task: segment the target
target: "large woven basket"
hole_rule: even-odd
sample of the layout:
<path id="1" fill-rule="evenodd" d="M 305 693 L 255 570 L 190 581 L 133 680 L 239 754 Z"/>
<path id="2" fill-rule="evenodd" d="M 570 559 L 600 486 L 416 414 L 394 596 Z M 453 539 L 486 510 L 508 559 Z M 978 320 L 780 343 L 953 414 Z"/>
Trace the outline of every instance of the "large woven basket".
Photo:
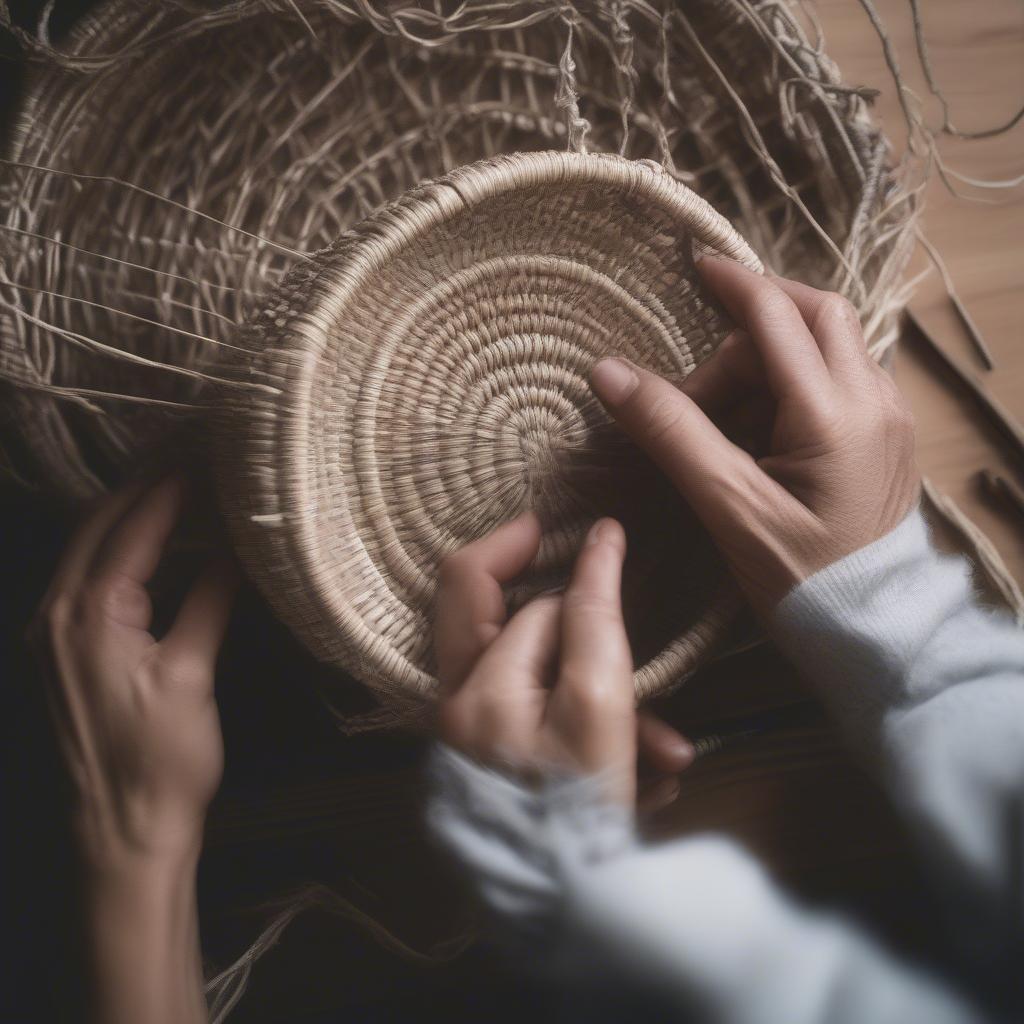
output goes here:
<path id="1" fill-rule="evenodd" d="M 703 294 L 694 267 L 694 251 L 724 254 L 760 271 L 760 262 L 724 219 L 658 166 L 607 155 L 546 152 L 498 158 L 461 168 L 410 191 L 288 275 L 239 339 L 254 355 L 240 366 L 260 390 L 229 397 L 221 419 L 222 449 L 217 474 L 240 556 L 282 617 L 326 660 L 349 669 L 388 699 L 428 698 L 434 691 L 430 618 L 439 561 L 448 553 L 529 507 L 539 512 L 547 532 L 526 590 L 560 585 L 590 522 L 608 512 L 625 520 L 631 540 L 624 587 L 640 698 L 665 690 L 686 677 L 728 626 L 739 602 L 708 541 L 652 467 L 624 442 L 591 393 L 586 379 L 595 360 L 616 353 L 679 381 L 723 339 L 728 325 Z"/>
<path id="2" fill-rule="evenodd" d="M 893 341 L 915 201 L 886 167 L 886 142 L 870 122 L 864 101 L 777 0 L 589 0 L 579 3 L 338 4 L 324 0 L 249 0 L 224 6 L 114 0 L 85 21 L 59 50 L 45 37 L 22 40 L 38 62 L 22 109 L 22 129 L 0 169 L 0 379 L 4 384 L 4 450 L 18 475 L 68 496 L 87 496 L 107 486 L 153 449 L 174 442 L 205 454 L 213 401 L 243 412 L 261 408 L 276 387 L 283 410 L 294 396 L 267 367 L 295 367 L 288 344 L 313 344 L 287 314 L 268 322 L 268 294 L 308 279 L 311 292 L 286 309 L 316 309 L 354 241 L 328 246 L 370 216 L 357 252 L 365 257 L 373 232 L 397 230 L 390 219 L 426 200 L 416 191 L 386 215 L 380 210 L 406 192 L 479 160 L 512 153 L 616 154 L 634 161 L 588 163 L 635 177 L 639 209 L 583 212 L 576 200 L 561 200 L 563 241 L 577 258 L 591 230 L 592 262 L 614 257 L 624 291 L 646 287 L 688 331 L 708 315 L 699 343 L 626 330 L 635 358 L 681 373 L 721 331 L 681 265 L 678 296 L 614 244 L 615 225 L 654 215 L 649 195 L 687 186 L 731 222 L 770 269 L 841 291 L 855 304 L 876 355 Z M 372 593 L 381 614 L 342 615 L 359 597 L 316 575 L 335 563 L 312 541 L 296 547 L 273 517 L 292 515 L 306 492 L 321 496 L 295 519 L 336 538 L 340 529 L 325 495 L 340 494 L 336 466 L 307 492 L 278 467 L 297 466 L 304 439 L 267 429 L 259 451 L 249 446 L 224 492 L 241 551 L 281 614 L 322 655 L 382 687 L 417 695 L 430 688 L 422 612 L 394 624 L 385 618 L 426 599 L 431 587 L 397 556 L 417 530 L 408 510 L 423 502 L 422 540 L 409 559 L 422 570 L 455 543 L 532 499 L 547 505 L 558 539 L 545 555 L 555 576 L 587 514 L 608 506 L 609 487 L 566 424 L 577 414 L 612 458 L 578 380 L 563 379 L 566 419 L 537 419 L 524 435 L 550 436 L 530 452 L 536 467 L 571 436 L 571 473 L 559 456 L 559 486 L 545 490 L 540 472 L 505 465 L 501 495 L 424 469 L 446 494 L 433 494 L 422 480 L 400 495 L 396 476 L 374 505 L 350 473 L 343 490 L 394 525 L 402 543 L 357 554 L 379 570 Z M 679 608 L 633 604 L 639 664 L 647 665 L 681 637 L 694 646 L 637 679 L 642 693 L 667 685 L 708 646 L 699 629 L 716 615 L 719 572 L 698 546 L 664 554 L 666 566 L 688 565 L 693 590 Z M 428 404 L 472 370 L 435 367 L 435 390 L 413 364 L 403 393 Z M 327 391 L 312 388 L 322 436 L 360 420 L 326 406 Z M 620 453 L 620 496 L 653 484 Z M 693 199 L 667 234 L 701 235 Z M 437 337 L 460 337 L 469 329 L 452 308 L 452 321 L 436 320 Z M 523 348 L 523 378 L 534 383 L 545 358 Z M 384 450 L 399 460 L 425 450 L 395 437 Z M 412 265 L 400 262 L 402 293 L 419 298 Z M 488 244 L 517 224 L 485 217 Z M 459 513 L 458 526 L 440 530 L 435 516 L 442 505 Z M 381 400 L 372 422 L 397 423 L 395 411 Z M 366 299 L 357 309 L 375 331 L 382 326 Z M 339 435 L 339 457 L 356 457 L 352 438 Z M 466 172 L 472 183 L 506 171 Z M 240 436 L 258 439 L 249 416 Z M 451 187 L 434 184 L 425 195 L 446 195 Z M 593 341 L 586 358 L 609 349 Z M 469 493 L 486 501 L 461 507 Z"/>

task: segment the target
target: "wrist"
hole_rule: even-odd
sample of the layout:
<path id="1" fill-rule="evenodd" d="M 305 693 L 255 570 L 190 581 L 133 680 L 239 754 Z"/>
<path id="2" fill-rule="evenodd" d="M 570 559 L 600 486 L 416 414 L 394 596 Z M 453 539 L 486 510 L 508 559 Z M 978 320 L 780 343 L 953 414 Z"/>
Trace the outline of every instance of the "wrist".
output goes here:
<path id="1" fill-rule="evenodd" d="M 99 876 L 124 873 L 168 873 L 197 864 L 203 841 L 203 816 L 199 813 L 192 819 L 164 820 L 155 815 L 147 815 L 144 822 L 126 822 L 110 814 L 99 814 L 80 807 L 73 817 L 73 829 L 80 862 L 87 873 Z"/>
<path id="2" fill-rule="evenodd" d="M 879 537 L 810 574 L 788 593 L 772 615 L 772 626 L 781 637 L 795 633 L 799 641 L 837 633 L 861 634 L 865 628 L 862 619 L 869 617 L 873 628 L 886 627 L 894 618 L 903 618 L 914 609 L 913 597 L 927 594 L 932 585 L 929 578 L 936 556 L 925 518 L 917 507 L 906 515 L 896 527 Z M 875 614 L 875 606 L 880 603 L 894 613 L 888 616 Z"/>
<path id="3" fill-rule="evenodd" d="M 88 966 L 93 1019 L 118 1024 L 144 1020 L 157 1024 L 179 1024 L 207 1020 L 202 976 L 196 890 L 197 851 L 156 852 L 120 847 L 84 859 L 81 885 L 83 948 Z"/>
<path id="4" fill-rule="evenodd" d="M 121 842 L 110 842 L 99 845 L 93 843 L 79 844 L 80 862 L 83 880 L 87 886 L 101 886 L 105 888 L 121 884 L 128 886 L 139 884 L 153 885 L 160 891 L 172 886 L 177 880 L 194 877 L 197 869 L 202 840 L 198 839 L 193 844 L 155 849 L 143 848 Z"/>
<path id="5" fill-rule="evenodd" d="M 955 609 L 971 599 L 969 574 L 963 561 L 943 559 L 932 546 L 924 517 L 916 510 L 892 532 L 810 577 L 784 599 L 771 621 L 772 637 L 869 757 L 870 745 L 880 742 L 879 724 L 886 710 L 907 699 L 912 665 Z"/>
<path id="6" fill-rule="evenodd" d="M 81 860 L 81 892 L 87 920 L 115 922 L 123 929 L 131 922 L 130 931 L 136 934 L 177 930 L 169 927 L 173 922 L 182 922 L 189 917 L 195 902 L 195 883 L 198 865 L 198 852 L 153 852 L 121 848 L 104 850 L 101 856 L 92 852 Z"/>

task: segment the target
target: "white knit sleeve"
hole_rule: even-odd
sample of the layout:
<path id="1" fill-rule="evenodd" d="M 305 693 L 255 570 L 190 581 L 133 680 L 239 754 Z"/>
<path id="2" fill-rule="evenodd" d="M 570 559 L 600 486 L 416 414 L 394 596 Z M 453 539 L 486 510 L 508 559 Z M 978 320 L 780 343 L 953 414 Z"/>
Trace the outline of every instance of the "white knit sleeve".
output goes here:
<path id="1" fill-rule="evenodd" d="M 637 839 L 629 814 L 603 804 L 595 780 L 550 779 L 534 789 L 441 748 L 433 757 L 430 818 L 436 835 L 459 861 L 502 932 L 524 952 L 589 984 L 621 975 L 709 1024 L 851 1024 L 855 1022 L 952 1024 L 989 1019 L 937 979 L 888 955 L 859 931 L 833 916 L 805 911 L 781 893 L 749 855 L 727 840 L 705 835 L 651 847 Z M 989 998 L 1013 1007 L 1023 914 L 1024 640 L 1008 619 L 977 607 L 963 562 L 936 554 L 920 514 L 915 512 L 889 536 L 811 577 L 784 600 L 774 620 L 775 635 L 887 785 L 922 837 L 926 859 L 938 872 L 937 893 L 953 913 L 951 919 Z"/>
<path id="2" fill-rule="evenodd" d="M 1007 983 L 1020 990 L 1014 979 L 1024 948 L 1024 634 L 1007 615 L 982 608 L 974 596 L 965 560 L 940 555 L 931 544 L 923 515 L 915 510 L 896 530 L 872 545 L 832 565 L 800 585 L 778 608 L 773 626 L 774 637 L 843 726 L 852 745 L 874 769 L 920 841 L 923 862 L 933 871 L 934 891 L 948 912 L 950 938 L 990 990 Z"/>
<path id="3" fill-rule="evenodd" d="M 654 846 L 638 841 L 629 812 L 605 803 L 595 779 L 549 778 L 534 789 L 441 747 L 433 752 L 428 819 L 438 840 L 451 852 L 492 917 L 495 931 L 519 962 L 581 992 L 628 987 L 669 1019 L 694 1016 L 708 1024 L 974 1024 L 982 1017 L 925 974 L 892 961 L 856 931 L 834 917 L 804 912 L 778 891 L 755 861 L 729 840 L 707 835 Z"/>

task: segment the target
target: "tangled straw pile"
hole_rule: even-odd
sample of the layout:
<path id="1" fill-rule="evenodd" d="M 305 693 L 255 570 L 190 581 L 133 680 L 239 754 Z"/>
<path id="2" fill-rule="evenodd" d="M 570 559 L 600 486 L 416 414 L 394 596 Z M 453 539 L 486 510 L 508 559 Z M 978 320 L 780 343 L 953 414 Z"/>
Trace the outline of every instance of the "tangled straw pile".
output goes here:
<path id="1" fill-rule="evenodd" d="M 461 166 L 501 154 L 565 150 L 653 161 L 725 215 L 770 269 L 840 291 L 853 301 L 877 356 L 894 341 L 916 199 L 887 169 L 885 141 L 869 120 L 863 95 L 841 84 L 837 69 L 776 0 L 614 0 L 377 4 L 364 0 L 240 0 L 223 6 L 187 0 L 157 5 L 117 0 L 90 17 L 58 51 L 43 33 L 22 39 L 38 62 L 16 140 L 1 168 L 0 371 L 8 395 L 7 457 L 19 475 L 77 497 L 100 490 L 173 430 L 188 445 L 206 436 L 211 402 L 239 409 L 265 400 L 270 384 L 238 373 L 254 335 L 236 333 L 290 269 L 332 260 L 311 255 L 404 192 Z M 362 669 L 370 649 L 359 645 L 339 662 Z M 245 469 L 269 478 L 266 462 Z M 299 630 L 310 638 L 323 622 Z"/>

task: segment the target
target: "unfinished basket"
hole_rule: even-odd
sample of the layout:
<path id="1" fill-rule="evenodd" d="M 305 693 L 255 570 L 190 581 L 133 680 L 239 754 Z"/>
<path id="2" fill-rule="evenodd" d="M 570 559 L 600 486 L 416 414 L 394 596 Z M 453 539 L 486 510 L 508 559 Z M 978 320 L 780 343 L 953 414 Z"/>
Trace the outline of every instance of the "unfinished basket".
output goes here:
<path id="1" fill-rule="evenodd" d="M 21 130 L 0 166 L 0 381 L 4 388 L 3 448 L 16 473 L 33 483 L 75 498 L 95 494 L 171 438 L 204 455 L 213 399 L 261 409 L 269 385 L 238 377 L 237 326 L 257 313 L 286 275 L 324 269 L 319 288 L 338 273 L 332 256 L 314 256 L 368 216 L 379 233 L 399 214 L 377 212 L 406 192 L 484 158 L 526 152 L 609 153 L 663 167 L 630 170 L 664 189 L 685 184 L 726 217 L 772 270 L 842 292 L 858 310 L 872 351 L 879 355 L 894 340 L 915 201 L 886 165 L 886 141 L 871 123 L 863 94 L 842 84 L 837 70 L 788 6 L 773 0 L 584 0 L 574 4 L 475 0 L 436 4 L 271 0 L 216 4 L 112 0 L 55 47 L 48 31 L 20 38 L 36 64 L 20 115 Z M 562 565 L 580 520 L 614 494 L 576 446 L 574 415 L 611 451 L 584 407 L 578 381 L 566 379 L 563 412 L 540 402 L 551 438 L 491 481 L 524 479 L 563 526 L 550 566 Z M 381 567 L 375 588 L 396 588 L 396 608 L 415 591 L 405 576 L 472 531 L 462 523 L 442 535 L 437 501 L 425 480 L 402 477 L 399 462 L 426 449 L 392 440 L 391 477 L 350 514 L 367 515 L 383 501 L 402 544 L 375 536 L 362 564 Z M 406 631 L 423 628 L 417 617 L 374 625 L 369 610 L 354 616 L 343 653 L 321 631 L 342 618 L 320 591 L 314 607 L 290 619 L 319 652 L 376 679 L 387 658 L 374 645 L 361 646 L 359 629 L 379 630 L 409 662 L 398 674 L 404 693 L 428 689 L 430 669 Z M 271 518 L 258 527 L 249 516 L 293 514 L 302 490 L 268 491 L 281 465 L 297 464 L 293 437 L 286 449 L 251 453 L 250 499 L 235 485 L 240 544 L 290 554 Z M 667 566 L 691 556 L 687 580 L 707 579 L 665 625 L 649 607 L 633 627 L 641 665 L 702 620 L 717 574 L 701 544 L 666 554 Z M 484 492 L 488 503 L 475 528 L 482 530 L 525 496 L 470 479 L 442 481 L 453 496 Z M 280 612 L 287 617 L 295 597 L 275 582 L 322 571 L 317 565 L 255 567 Z M 647 267 L 621 254 L 608 278 L 633 295 L 633 280 L 662 295 Z M 437 395 L 414 362 L 405 394 L 427 409 L 461 378 L 451 367 Z M 424 549 L 408 552 L 410 486 L 424 503 Z M 566 200 L 565 237 L 583 246 L 582 207 Z M 594 249 L 603 249 L 613 221 L 593 210 Z M 462 239 L 464 246 L 489 245 L 505 225 L 487 220 L 489 234 Z M 546 491 L 538 466 L 557 463 L 560 486 Z M 344 421 L 317 404 L 323 438 Z M 525 355 L 525 367 L 562 366 L 561 357 Z M 400 407 L 380 401 L 381 424 L 400 422 Z M 652 668 L 639 687 L 652 690 L 672 673 Z M 569 437 L 572 471 L 551 455 Z M 419 298 L 411 264 L 400 291 Z M 689 313 L 665 300 L 666 308 L 689 330 Z M 435 336 L 471 331 L 455 318 Z M 357 597 L 342 594 L 334 604 L 360 607 Z M 286 315 L 283 338 L 301 337 Z M 646 340 L 665 356 L 663 333 Z M 491 437 L 510 443 L 495 422 Z"/>
<path id="2" fill-rule="evenodd" d="M 0 168 L 0 380 L 8 382 L 3 447 L 19 476 L 67 496 L 93 496 L 190 417 L 202 416 L 205 377 L 216 376 L 232 332 L 301 254 L 318 251 L 386 201 L 457 166 L 502 153 L 567 148 L 654 159 L 728 218 L 773 270 L 843 292 L 857 308 L 876 353 L 893 340 L 914 200 L 886 168 L 886 145 L 858 91 L 844 86 L 834 65 L 778 0 L 587 0 L 574 4 L 467 1 L 447 6 L 320 0 L 248 0 L 223 6 L 114 0 L 91 13 L 57 49 L 46 32 L 22 40 L 35 62 L 13 141 Z"/>
<path id="3" fill-rule="evenodd" d="M 540 512 L 547 534 L 528 590 L 562 583 L 587 527 L 600 514 L 616 514 L 627 523 L 630 545 L 624 590 L 637 666 L 634 683 L 641 699 L 683 680 L 728 626 L 739 602 L 708 542 L 652 467 L 624 442 L 586 383 L 595 360 L 617 353 L 679 381 L 721 342 L 729 326 L 700 288 L 693 251 L 721 253 L 760 271 L 760 262 L 725 220 L 657 165 L 613 156 L 544 152 L 481 161 L 413 189 L 290 274 L 238 340 L 251 353 L 243 378 L 262 387 L 239 397 L 228 391 L 217 475 L 240 557 L 278 612 L 323 660 L 343 666 L 387 698 L 428 698 L 436 688 L 431 653 L 431 615 L 439 562 L 447 554 L 529 507 Z"/>

